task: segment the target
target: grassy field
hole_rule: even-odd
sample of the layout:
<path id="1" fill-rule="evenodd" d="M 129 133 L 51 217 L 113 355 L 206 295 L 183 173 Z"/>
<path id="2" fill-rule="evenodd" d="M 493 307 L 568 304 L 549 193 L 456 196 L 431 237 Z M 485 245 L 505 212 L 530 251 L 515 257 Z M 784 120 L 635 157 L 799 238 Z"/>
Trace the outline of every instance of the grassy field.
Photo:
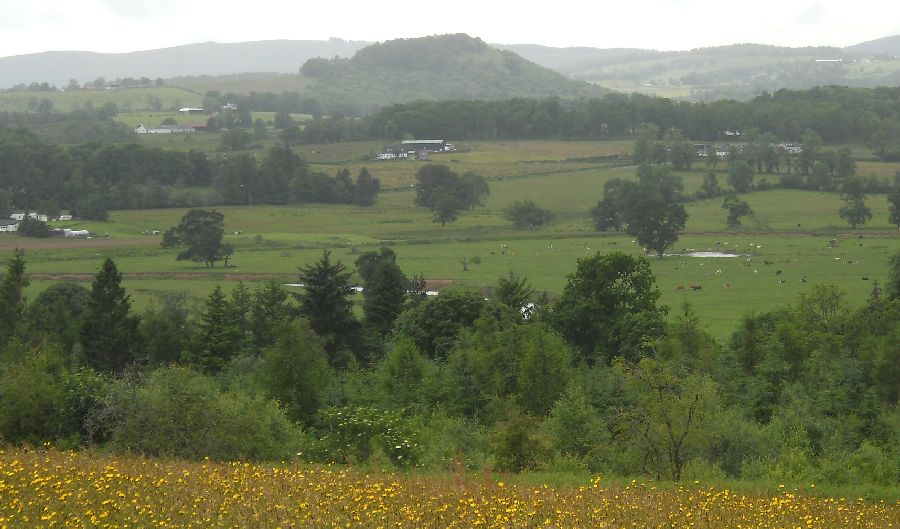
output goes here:
<path id="1" fill-rule="evenodd" d="M 323 248 L 332 249 L 334 257 L 351 267 L 359 252 L 387 244 L 395 248 L 403 271 L 467 288 L 487 288 L 508 270 L 527 277 L 537 290 L 558 294 L 580 258 L 611 250 L 646 255 L 626 234 L 594 232 L 588 213 L 602 194 L 603 184 L 611 178 L 633 178 L 635 170 L 566 160 L 610 153 L 626 147 L 620 144 L 526 142 L 484 143 L 473 145 L 471 152 L 440 155 L 459 160 L 457 169 L 478 168 L 490 176 L 491 193 L 484 206 L 463 214 L 458 221 L 443 227 L 432 222 L 429 213 L 413 205 L 414 193 L 407 186 L 420 163 L 366 164 L 386 185 L 402 188 L 380 194 L 377 205 L 369 208 L 315 204 L 217 208 L 225 214 L 227 239 L 237 247 L 231 269 L 207 269 L 194 263 L 175 261 L 175 251 L 162 249 L 152 231 L 176 225 L 185 209 L 114 211 L 109 222 L 71 222 L 68 227 L 91 230 L 100 237 L 91 240 L 27 239 L 10 235 L 0 236 L 1 261 L 17 246 L 27 248 L 28 271 L 36 274 L 28 295 L 33 296 L 52 282 L 69 278 L 88 282 L 107 255 L 116 261 L 139 308 L 145 306 L 156 292 L 183 290 L 202 297 L 220 283 L 232 285 L 238 280 L 255 281 L 276 275 L 287 282 L 301 267 L 319 259 Z M 690 302 L 714 335 L 725 339 L 745 313 L 769 310 L 794 301 L 816 284 L 836 284 L 847 291 L 847 301 L 858 306 L 869 296 L 875 280 L 885 282 L 888 257 L 900 248 L 900 236 L 887 222 L 887 201 L 882 194 L 867 198 L 875 218 L 867 225 L 852 231 L 837 215 L 842 202 L 838 194 L 789 190 L 771 190 L 743 195 L 757 215 L 745 222 L 746 228 L 726 230 L 721 198 L 687 203 L 690 221 L 672 253 L 694 250 L 726 250 L 747 255 L 731 258 L 649 257 L 665 302 L 675 315 L 682 303 Z M 533 232 L 514 230 L 502 213 L 511 202 L 530 198 L 557 215 L 553 225 Z M 339 165 L 321 164 L 322 158 L 347 159 L 365 155 L 372 143 L 315 147 L 321 166 L 334 171 Z M 687 193 L 699 187 L 704 171 L 682 173 Z"/>
<path id="2" fill-rule="evenodd" d="M 342 469 L 285 462 L 278 464 L 188 462 L 132 457 L 115 458 L 88 452 L 7 449 L 0 451 L 0 491 L 8 501 L 0 502 L 0 524 L 4 527 L 294 527 L 298 528 L 347 527 L 499 527 L 719 527 L 813 527 L 822 529 L 893 528 L 900 517 L 900 502 L 817 496 L 814 484 L 795 488 L 782 485 L 751 494 L 699 483 L 680 486 L 635 481 L 617 486 L 597 477 L 586 483 L 568 485 L 524 484 L 513 478 L 444 473 L 435 475 Z"/>
<path id="3" fill-rule="evenodd" d="M 271 92 L 275 93 L 290 92 L 304 92 L 311 81 L 299 74 L 256 73 L 244 73 L 232 75 L 185 77 L 169 79 L 168 84 L 203 94 L 211 90 L 216 90 L 223 94 L 231 93 L 240 94 L 248 94 L 255 91 L 260 93 Z"/>
<path id="4" fill-rule="evenodd" d="M 202 94 L 181 88 L 169 87 L 151 87 L 149 88 L 113 89 L 103 90 L 80 90 L 24 92 L 0 91 L 0 112 L 29 112 L 29 101 L 35 98 L 39 101 L 45 99 L 51 100 L 55 111 L 66 112 L 90 105 L 97 109 L 108 103 L 113 103 L 124 112 L 139 112 L 151 109 L 151 102 L 157 99 L 164 109 L 186 106 L 199 106 L 203 98 Z"/>

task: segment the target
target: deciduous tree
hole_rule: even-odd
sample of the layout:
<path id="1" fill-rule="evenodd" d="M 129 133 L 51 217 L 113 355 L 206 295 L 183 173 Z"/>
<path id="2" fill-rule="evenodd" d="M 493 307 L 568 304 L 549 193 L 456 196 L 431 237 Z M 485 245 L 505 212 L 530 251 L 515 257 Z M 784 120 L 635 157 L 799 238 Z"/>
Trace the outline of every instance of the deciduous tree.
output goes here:
<path id="1" fill-rule="evenodd" d="M 660 293 L 655 284 L 648 260 L 616 252 L 579 259 L 577 270 L 569 275 L 564 291 L 548 315 L 555 328 L 577 349 L 581 358 L 591 364 L 621 356 L 633 360 L 650 350 L 654 341 L 663 336 L 665 327 L 664 320 L 666 308 L 657 305 Z"/>
<path id="2" fill-rule="evenodd" d="M 224 234 L 224 215 L 214 210 L 207 210 L 193 209 L 183 216 L 178 226 L 170 229 L 165 233 L 161 245 L 165 248 L 184 246 L 183 250 L 177 255 L 177 260 L 188 260 L 202 262 L 208 267 L 214 267 L 216 262 L 224 259 L 226 264 L 233 251 L 232 245 L 223 242 Z"/>

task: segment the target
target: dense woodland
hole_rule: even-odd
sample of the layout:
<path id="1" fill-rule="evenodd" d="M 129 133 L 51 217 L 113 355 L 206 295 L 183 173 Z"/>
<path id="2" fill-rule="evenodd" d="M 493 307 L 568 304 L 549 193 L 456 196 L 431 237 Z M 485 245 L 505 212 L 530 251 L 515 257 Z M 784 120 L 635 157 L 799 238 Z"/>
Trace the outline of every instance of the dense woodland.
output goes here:
<path id="1" fill-rule="evenodd" d="M 22 295 L 28 281 L 26 256 L 15 253 L 0 283 L 0 436 L 5 442 L 102 447 L 111 451 L 194 458 L 282 459 L 296 454 L 311 461 L 445 469 L 461 465 L 471 468 L 579 470 L 670 479 L 733 477 L 766 480 L 894 486 L 900 479 L 900 253 L 892 257 L 889 284 L 874 287 L 869 302 L 856 310 L 846 305 L 840 288 L 820 284 L 788 306 L 771 312 L 748 314 L 726 344 L 707 336 L 690 307 L 663 307 L 647 260 L 616 253 L 579 259 L 561 296 L 553 302 L 537 300 L 526 279 L 510 274 L 499 279 L 489 301 L 477 293 L 449 290 L 435 297 L 424 296 L 422 278 L 403 273 L 390 248 L 360 254 L 353 273 L 324 253 L 319 261 L 298 270 L 306 289 L 292 294 L 274 280 L 250 288 L 240 283 L 229 296 L 220 288 L 196 303 L 180 295 L 162 296 L 141 313 L 135 313 L 114 261 L 105 260 L 89 289 L 74 283 L 57 283 L 30 301 Z M 351 286 L 357 280 L 364 286 L 358 318 Z M 678 316 L 665 324 L 669 310 Z"/>

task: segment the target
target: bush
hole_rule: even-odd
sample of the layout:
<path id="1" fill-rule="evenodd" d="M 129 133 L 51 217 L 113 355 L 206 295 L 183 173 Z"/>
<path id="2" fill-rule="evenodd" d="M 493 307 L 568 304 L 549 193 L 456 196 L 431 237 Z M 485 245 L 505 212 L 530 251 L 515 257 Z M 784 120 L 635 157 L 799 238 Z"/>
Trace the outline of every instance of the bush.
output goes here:
<path id="1" fill-rule="evenodd" d="M 257 396 L 237 391 L 222 392 L 212 378 L 183 367 L 163 367 L 152 372 L 140 383 L 130 380 L 121 380 L 113 390 L 101 415 L 111 434 L 110 446 L 117 451 L 139 452 L 147 455 L 196 459 L 207 457 L 222 460 L 248 459 L 261 460 L 283 459 L 293 454 L 301 438 L 301 432 L 288 419 L 276 403 Z"/>
<path id="2" fill-rule="evenodd" d="M 89 369 L 71 370 L 66 364 L 61 354 L 54 350 L 14 351 L 9 350 L 0 371 L 0 439 L 6 442 L 38 445 L 48 441 L 67 447 L 79 447 L 91 432 L 86 430 L 87 420 L 106 391 L 106 379 Z"/>

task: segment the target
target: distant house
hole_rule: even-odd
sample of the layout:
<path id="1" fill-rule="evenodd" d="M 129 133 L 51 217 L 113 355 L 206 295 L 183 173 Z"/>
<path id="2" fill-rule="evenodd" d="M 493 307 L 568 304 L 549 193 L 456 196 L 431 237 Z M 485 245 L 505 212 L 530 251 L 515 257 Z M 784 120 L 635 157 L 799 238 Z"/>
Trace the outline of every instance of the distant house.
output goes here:
<path id="1" fill-rule="evenodd" d="M 198 114 L 203 112 L 203 108 L 201 107 L 183 107 L 178 110 L 179 113 L 186 114 Z"/>
<path id="2" fill-rule="evenodd" d="M 17 220 L 9 219 L 0 219 L 0 232 L 15 232 L 18 230 L 18 226 L 19 222 Z"/>
<path id="3" fill-rule="evenodd" d="M 12 213 L 9 218 L 18 221 L 22 221 L 26 217 L 26 213 Z"/>
<path id="4" fill-rule="evenodd" d="M 63 214 L 59 216 L 57 220 L 60 221 L 72 221 L 74 217 L 70 214 Z"/>

